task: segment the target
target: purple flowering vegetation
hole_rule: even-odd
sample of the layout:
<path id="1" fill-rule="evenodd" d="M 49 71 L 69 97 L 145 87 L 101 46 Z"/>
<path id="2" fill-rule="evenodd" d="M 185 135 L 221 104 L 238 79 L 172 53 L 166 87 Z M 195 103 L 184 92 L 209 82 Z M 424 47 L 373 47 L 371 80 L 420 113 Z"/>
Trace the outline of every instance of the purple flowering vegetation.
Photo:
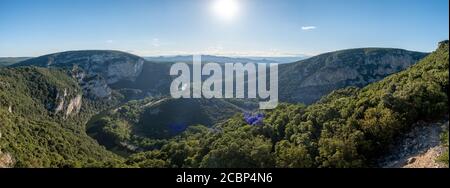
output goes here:
<path id="1" fill-rule="evenodd" d="M 264 115 L 263 113 L 258 113 L 254 114 L 250 113 L 245 113 L 243 114 L 244 118 L 244 121 L 248 124 L 254 126 L 258 126 L 263 125 Z"/>

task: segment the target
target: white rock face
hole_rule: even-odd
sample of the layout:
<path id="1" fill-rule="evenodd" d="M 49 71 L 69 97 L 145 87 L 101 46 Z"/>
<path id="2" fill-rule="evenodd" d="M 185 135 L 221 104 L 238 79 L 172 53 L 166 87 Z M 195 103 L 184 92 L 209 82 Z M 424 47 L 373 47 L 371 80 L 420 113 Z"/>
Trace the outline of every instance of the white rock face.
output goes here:
<path id="1" fill-rule="evenodd" d="M 80 94 L 78 95 L 74 98 L 71 100 L 70 101 L 67 107 L 66 112 L 66 117 L 72 114 L 78 114 L 81 108 L 82 100 L 82 95 Z"/>
<path id="2" fill-rule="evenodd" d="M 111 98 L 111 88 L 108 86 L 123 80 L 127 80 L 134 81 L 140 74 L 145 60 L 135 55 L 117 51 L 106 51 L 94 50 L 92 51 L 72 51 L 53 54 L 32 59 L 32 60 L 23 62 L 26 65 L 31 65 L 47 67 L 57 67 L 70 68 L 72 71 L 72 75 L 79 83 L 86 95 L 93 98 Z"/>
<path id="3" fill-rule="evenodd" d="M 144 60 L 141 59 L 136 62 L 130 62 L 130 61 L 119 63 L 112 64 L 108 66 L 107 79 L 107 83 L 109 84 L 113 84 L 123 79 L 132 80 L 133 80 L 141 73 Z"/>
<path id="4" fill-rule="evenodd" d="M 57 107 L 55 109 L 55 113 L 57 113 L 61 112 L 64 108 L 65 98 L 67 95 L 67 89 L 64 89 L 64 93 L 61 97 L 59 93 L 57 93 L 57 101 L 59 101 Z"/>
<path id="5" fill-rule="evenodd" d="M 123 54 L 116 54 L 107 54 L 101 55 L 97 54 L 82 60 L 88 62 L 85 64 L 80 64 L 82 72 L 77 75 L 79 81 L 84 91 L 90 96 L 97 98 L 110 98 L 112 90 L 109 86 L 110 84 L 114 84 L 122 80 L 129 80 L 133 81 L 141 73 L 144 62 L 142 58 L 124 56 Z"/>
<path id="6" fill-rule="evenodd" d="M 54 114 L 63 113 L 65 118 L 69 117 L 70 115 L 74 115 L 78 114 L 81 108 L 82 102 L 82 95 L 81 93 L 77 93 L 77 91 L 74 91 L 76 95 L 76 96 L 72 98 L 68 98 L 70 90 L 64 89 L 63 94 L 57 93 L 55 109 L 54 107 Z"/>

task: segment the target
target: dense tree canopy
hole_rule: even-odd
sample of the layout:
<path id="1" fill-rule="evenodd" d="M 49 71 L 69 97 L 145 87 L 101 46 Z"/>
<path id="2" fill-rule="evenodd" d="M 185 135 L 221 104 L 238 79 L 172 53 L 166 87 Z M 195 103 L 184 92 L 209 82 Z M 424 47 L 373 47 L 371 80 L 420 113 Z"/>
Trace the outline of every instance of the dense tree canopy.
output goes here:
<path id="1" fill-rule="evenodd" d="M 261 124 L 248 123 L 250 115 L 246 114 L 238 115 L 225 122 L 209 128 L 199 126 L 195 127 L 196 131 L 189 130 L 171 140 L 160 149 L 151 151 L 146 158 L 139 154 L 140 158 L 138 165 L 147 162 L 153 165 L 158 161 L 172 167 L 323 167 L 364 167 L 376 165 L 372 162 L 383 153 L 396 136 L 409 129 L 412 124 L 419 120 L 431 120 L 439 118 L 448 113 L 449 55 L 448 56 L 448 41 L 440 44 L 439 49 L 408 70 L 395 74 L 361 89 L 351 87 L 335 91 L 323 98 L 318 103 L 308 106 L 293 104 L 282 104 L 277 109 L 261 112 L 264 117 Z"/>
<path id="2" fill-rule="evenodd" d="M 166 119 L 175 119 L 179 116 L 195 119 L 201 116 L 208 116 L 208 122 L 215 122 L 212 126 L 175 124 L 168 127 L 147 127 L 142 133 L 144 121 L 152 121 L 151 115 L 157 113 L 157 108 L 145 108 L 145 104 L 160 104 L 162 98 L 150 98 L 140 101 L 131 101 L 118 108 L 112 108 L 117 102 L 84 99 L 80 113 L 75 116 L 69 116 L 55 112 L 55 106 L 58 102 L 58 94 L 68 89 L 67 98 L 79 95 L 81 91 L 75 81 L 59 70 L 29 67 L 19 68 L 0 68 L 0 132 L 2 136 L 0 143 L 2 151 L 11 153 L 16 160 L 15 167 L 244 167 L 248 168 L 271 167 L 365 167 L 377 165 L 372 162 L 382 154 L 397 136 L 407 130 L 418 120 L 434 120 L 448 113 L 449 76 L 448 41 L 441 43 L 437 50 L 410 68 L 362 88 L 351 87 L 334 91 L 316 103 L 308 106 L 300 104 L 281 104 L 276 109 L 250 113 L 238 114 L 225 121 L 215 121 L 222 118 L 220 109 L 237 109 L 235 102 L 217 101 L 199 105 L 202 101 L 187 102 L 171 101 L 163 104 L 159 109 L 174 108 L 178 105 L 192 106 L 193 110 L 184 114 L 169 114 Z M 87 127 L 82 126 L 95 114 L 108 108 L 113 109 L 93 117 Z M 86 134 L 86 130 L 101 143 L 116 154 L 107 150 Z M 124 153 L 118 146 L 128 149 Z M 156 136 L 153 129 L 162 134 Z"/>

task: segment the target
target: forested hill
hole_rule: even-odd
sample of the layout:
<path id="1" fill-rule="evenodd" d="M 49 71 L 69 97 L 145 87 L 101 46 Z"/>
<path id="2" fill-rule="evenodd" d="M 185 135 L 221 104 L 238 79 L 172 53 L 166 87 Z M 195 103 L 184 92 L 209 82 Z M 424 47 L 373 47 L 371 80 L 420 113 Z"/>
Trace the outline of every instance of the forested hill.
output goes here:
<path id="1" fill-rule="evenodd" d="M 277 109 L 251 115 L 238 115 L 223 124 L 216 125 L 212 130 L 199 126 L 191 127 L 180 136 L 172 140 L 160 149 L 136 154 L 130 157 L 126 163 L 144 167 L 298 167 L 361 167 L 376 166 L 375 160 L 385 152 L 395 137 L 411 129 L 416 121 L 438 119 L 448 114 L 449 72 L 449 45 L 447 40 L 439 44 L 439 48 L 411 68 L 388 77 L 361 89 L 355 88 L 348 88 L 335 91 L 318 102 L 309 106 L 290 104 L 281 105 Z"/>
<path id="2" fill-rule="evenodd" d="M 409 51 L 401 49 L 383 48 L 360 48 L 356 49 L 350 49 L 326 53 L 316 56 L 294 63 L 280 65 L 279 91 L 280 95 L 280 100 L 284 102 L 297 102 L 308 104 L 314 103 L 323 96 L 328 94 L 334 90 L 350 86 L 363 87 L 370 83 L 380 80 L 389 75 L 406 69 L 420 60 L 428 54 L 426 53 Z"/>
<path id="3" fill-rule="evenodd" d="M 99 109 L 94 106 L 106 106 L 99 101 L 95 102 L 83 98 L 82 91 L 75 80 L 70 77 L 66 73 L 59 70 L 31 67 L 21 68 L 0 68 L 0 166 L 29 167 L 73 167 L 104 166 L 121 161 L 119 157 L 103 148 L 85 133 L 84 124 L 90 116 Z"/>
<path id="4" fill-rule="evenodd" d="M 0 67 L 4 67 L 12 65 L 28 59 L 30 59 L 30 57 L 0 57 Z"/>

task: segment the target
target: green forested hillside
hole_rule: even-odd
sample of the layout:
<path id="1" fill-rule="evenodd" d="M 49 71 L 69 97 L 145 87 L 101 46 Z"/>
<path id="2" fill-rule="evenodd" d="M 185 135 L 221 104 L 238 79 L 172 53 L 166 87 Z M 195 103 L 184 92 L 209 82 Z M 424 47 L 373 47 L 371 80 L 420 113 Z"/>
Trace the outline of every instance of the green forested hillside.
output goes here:
<path id="1" fill-rule="evenodd" d="M 409 51 L 401 49 L 383 48 L 359 48 L 357 49 L 351 49 L 343 50 L 321 54 L 298 62 L 280 65 L 279 70 L 279 86 L 280 100 L 284 102 L 310 104 L 315 102 L 332 91 L 338 89 L 350 86 L 363 87 L 373 82 L 378 81 L 389 75 L 406 69 L 428 55 L 427 53 Z"/>
<path id="2" fill-rule="evenodd" d="M 88 124 L 87 133 L 93 137 L 108 148 L 117 151 L 125 151 L 134 152 L 144 150 L 149 150 L 159 148 L 171 138 L 178 135 L 192 125 L 200 124 L 209 127 L 233 116 L 234 114 L 246 111 L 245 104 L 240 103 L 240 101 L 230 101 L 222 99 L 174 99 L 166 97 L 157 97 L 153 98 L 148 98 L 141 100 L 134 100 L 96 116 Z"/>
<path id="3" fill-rule="evenodd" d="M 225 123 L 217 125 L 211 129 L 200 126 L 191 127 L 181 135 L 171 140 L 160 149 L 132 155 L 126 163 L 144 167 L 294 167 L 360 167 L 375 166 L 374 160 L 384 152 L 395 137 L 409 129 L 412 124 L 419 120 L 431 120 L 448 114 L 449 54 L 448 41 L 440 43 L 439 48 L 434 52 L 409 69 L 393 75 L 361 89 L 349 88 L 338 90 L 323 98 L 317 103 L 309 106 L 289 104 L 283 104 L 276 109 L 264 112 L 263 124 L 253 124 L 241 115 L 236 116 Z"/>
<path id="4" fill-rule="evenodd" d="M 83 90 L 67 70 L 58 70 L 50 68 L 22 67 L 0 69 L 0 141 L 1 155 L 13 158 L 15 167 L 253 167 L 358 167 L 376 166 L 375 159 L 382 155 L 394 138 L 410 128 L 418 120 L 432 120 L 448 114 L 448 103 L 449 83 L 448 40 L 441 43 L 436 51 L 408 69 L 387 77 L 380 81 L 361 88 L 351 87 L 334 91 L 317 102 L 308 106 L 296 104 L 281 104 L 277 109 L 251 113 L 238 114 L 227 120 L 220 121 L 240 110 L 245 106 L 241 101 L 169 100 L 156 96 L 119 105 L 113 95 L 112 100 L 92 99 L 84 97 Z M 128 83 L 119 81 L 110 87 L 119 90 Z M 86 131 L 110 150 L 106 149 L 89 136 Z M 117 146 L 127 149 L 125 154 Z M 122 158 L 115 153 L 124 154 Z M 138 84 L 134 89 L 140 89 Z"/>
<path id="5" fill-rule="evenodd" d="M 11 154 L 15 162 L 15 167 L 66 167 L 99 166 L 113 165 L 120 161 L 120 158 L 100 146 L 85 133 L 84 123 L 95 110 L 95 106 L 101 105 L 88 100 L 83 100 L 80 112 L 76 112 L 73 98 L 81 94 L 81 90 L 74 79 L 70 78 L 65 72 L 49 69 L 29 67 L 24 68 L 0 68 L 0 131 L 1 135 L 0 142 L 2 152 Z"/>

